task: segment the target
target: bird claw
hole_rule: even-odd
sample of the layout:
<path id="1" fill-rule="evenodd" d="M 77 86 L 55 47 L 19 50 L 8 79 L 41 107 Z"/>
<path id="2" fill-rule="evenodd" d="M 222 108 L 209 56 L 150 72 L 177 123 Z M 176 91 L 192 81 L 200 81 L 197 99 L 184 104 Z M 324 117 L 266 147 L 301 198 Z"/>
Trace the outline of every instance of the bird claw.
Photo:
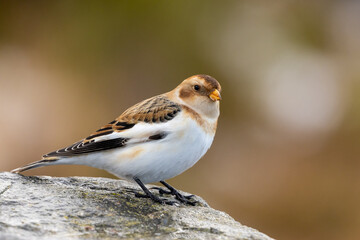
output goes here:
<path id="1" fill-rule="evenodd" d="M 193 198 L 195 195 L 182 195 L 183 197 L 189 200 Z"/>
<path id="2" fill-rule="evenodd" d="M 165 194 L 171 195 L 175 196 L 176 201 L 163 198 L 160 198 L 150 193 L 148 193 L 152 196 L 150 196 L 147 194 L 143 194 L 134 189 L 128 188 L 125 190 L 128 192 L 134 193 L 136 198 L 149 198 L 153 200 L 155 202 L 165 205 L 177 205 L 180 203 L 179 202 L 190 205 L 195 206 L 197 202 L 198 201 L 193 200 L 194 195 L 183 195 L 179 193 L 176 189 L 172 189 L 168 191 L 163 189 L 160 187 L 153 187 L 149 189 L 156 190 L 159 192 L 160 196 L 162 196 Z"/>
<path id="3" fill-rule="evenodd" d="M 170 205 L 172 206 L 178 204 L 178 202 L 176 201 L 174 201 L 162 198 L 159 198 L 155 196 L 151 197 L 145 194 L 140 194 L 142 193 L 135 192 L 135 197 L 142 198 L 150 198 L 154 201 L 164 205 L 167 204 L 165 205 Z"/>
<path id="4" fill-rule="evenodd" d="M 171 191 L 168 191 L 163 189 L 159 187 L 153 187 L 149 189 L 155 190 L 153 189 L 157 190 L 158 190 L 158 191 L 160 195 L 167 194 L 171 194 Z"/>
<path id="5" fill-rule="evenodd" d="M 180 201 L 182 203 L 188 204 L 194 206 L 198 202 L 196 201 L 189 201 L 195 196 L 193 195 L 183 195 L 179 193 L 179 192 L 175 190 L 169 191 L 163 189 L 159 187 L 152 187 L 151 189 L 159 190 L 158 191 L 160 195 L 167 194 L 169 194 L 174 195 L 176 199 Z"/>
<path id="6" fill-rule="evenodd" d="M 194 206 L 196 205 L 197 201 L 193 200 L 194 201 L 190 201 L 191 199 L 194 195 L 191 195 L 185 196 L 177 192 L 175 195 L 175 198 L 181 202 L 187 204 Z"/>

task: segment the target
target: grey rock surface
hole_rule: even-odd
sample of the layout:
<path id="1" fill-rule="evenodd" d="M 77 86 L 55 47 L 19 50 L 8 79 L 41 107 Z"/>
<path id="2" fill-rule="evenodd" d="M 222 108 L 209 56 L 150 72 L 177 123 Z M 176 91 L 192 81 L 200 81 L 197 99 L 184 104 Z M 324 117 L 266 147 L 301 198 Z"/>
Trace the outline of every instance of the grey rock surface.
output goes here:
<path id="1" fill-rule="evenodd" d="M 251 228 L 242 225 L 223 212 L 210 208 L 205 201 L 198 197 L 194 197 L 200 203 L 195 206 L 186 206 L 182 204 L 171 206 L 157 204 L 148 199 L 136 198 L 131 190 L 141 191 L 139 187 L 132 183 L 120 180 L 101 178 L 72 177 L 68 178 L 43 177 L 28 177 L 3 171 L 0 175 L 0 240 L 7 239 L 12 240 L 27 239 L 233 239 L 270 240 L 271 238 Z"/>

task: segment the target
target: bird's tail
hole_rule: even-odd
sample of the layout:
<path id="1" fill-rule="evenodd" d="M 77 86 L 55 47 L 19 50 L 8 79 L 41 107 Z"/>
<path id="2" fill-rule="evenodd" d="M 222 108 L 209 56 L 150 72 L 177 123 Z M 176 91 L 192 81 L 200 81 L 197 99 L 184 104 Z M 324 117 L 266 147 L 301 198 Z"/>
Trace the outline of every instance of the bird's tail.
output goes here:
<path id="1" fill-rule="evenodd" d="M 39 161 L 34 162 L 21 167 L 15 169 L 10 172 L 14 173 L 18 173 L 29 170 L 31 169 L 40 167 L 44 166 L 53 165 L 57 160 L 58 162 L 58 158 L 53 157 L 51 158 L 46 158 Z"/>

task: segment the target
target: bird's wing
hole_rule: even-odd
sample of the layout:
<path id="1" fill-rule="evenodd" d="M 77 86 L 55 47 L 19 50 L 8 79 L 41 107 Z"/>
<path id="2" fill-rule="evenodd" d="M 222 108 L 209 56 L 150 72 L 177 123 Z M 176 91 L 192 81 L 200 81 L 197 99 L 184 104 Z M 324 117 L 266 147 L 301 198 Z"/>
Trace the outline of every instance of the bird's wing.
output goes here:
<path id="1" fill-rule="evenodd" d="M 76 156 L 74 155 L 84 154 L 126 146 L 127 144 L 136 142 L 158 140 L 165 137 L 166 133 L 160 131 L 156 124 L 172 120 L 181 110 L 181 106 L 178 104 L 170 100 L 164 95 L 159 95 L 141 102 L 126 110 L 126 111 L 113 121 L 107 124 L 86 138 L 69 146 L 47 154 L 43 156 L 44 159 L 51 158 Z M 146 134 L 142 134 L 136 131 L 131 134 L 129 130 L 139 123 L 146 124 L 142 128 Z"/>

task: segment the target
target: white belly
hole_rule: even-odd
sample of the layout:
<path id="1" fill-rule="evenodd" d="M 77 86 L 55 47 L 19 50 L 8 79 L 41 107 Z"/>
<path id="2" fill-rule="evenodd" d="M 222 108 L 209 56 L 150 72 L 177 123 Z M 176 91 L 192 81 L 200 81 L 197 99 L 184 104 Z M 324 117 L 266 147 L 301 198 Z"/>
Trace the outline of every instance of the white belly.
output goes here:
<path id="1" fill-rule="evenodd" d="M 176 176 L 180 174 L 191 167 L 204 155 L 211 145 L 214 137 L 207 134 L 196 127 L 192 121 L 184 131 L 173 133 L 171 133 L 163 140 L 154 141 L 140 144 L 133 149 L 125 150 L 116 154 L 115 160 L 113 165 L 106 169 L 116 175 L 123 178 L 131 179 L 135 176 L 145 183 L 155 182 L 168 179 Z M 138 154 L 132 158 L 132 153 Z"/>
<path id="2" fill-rule="evenodd" d="M 140 143 L 119 148 L 105 151 L 100 153 L 91 154 L 73 159 L 71 164 L 82 164 L 104 169 L 113 174 L 119 177 L 131 180 L 136 176 L 144 183 L 150 183 L 168 179 L 177 176 L 195 164 L 207 151 L 210 147 L 214 138 L 214 134 L 207 133 L 200 128 L 192 119 L 187 119 L 186 122 L 171 121 L 173 125 L 169 128 L 164 122 L 164 130 L 173 129 L 164 139 Z"/>

